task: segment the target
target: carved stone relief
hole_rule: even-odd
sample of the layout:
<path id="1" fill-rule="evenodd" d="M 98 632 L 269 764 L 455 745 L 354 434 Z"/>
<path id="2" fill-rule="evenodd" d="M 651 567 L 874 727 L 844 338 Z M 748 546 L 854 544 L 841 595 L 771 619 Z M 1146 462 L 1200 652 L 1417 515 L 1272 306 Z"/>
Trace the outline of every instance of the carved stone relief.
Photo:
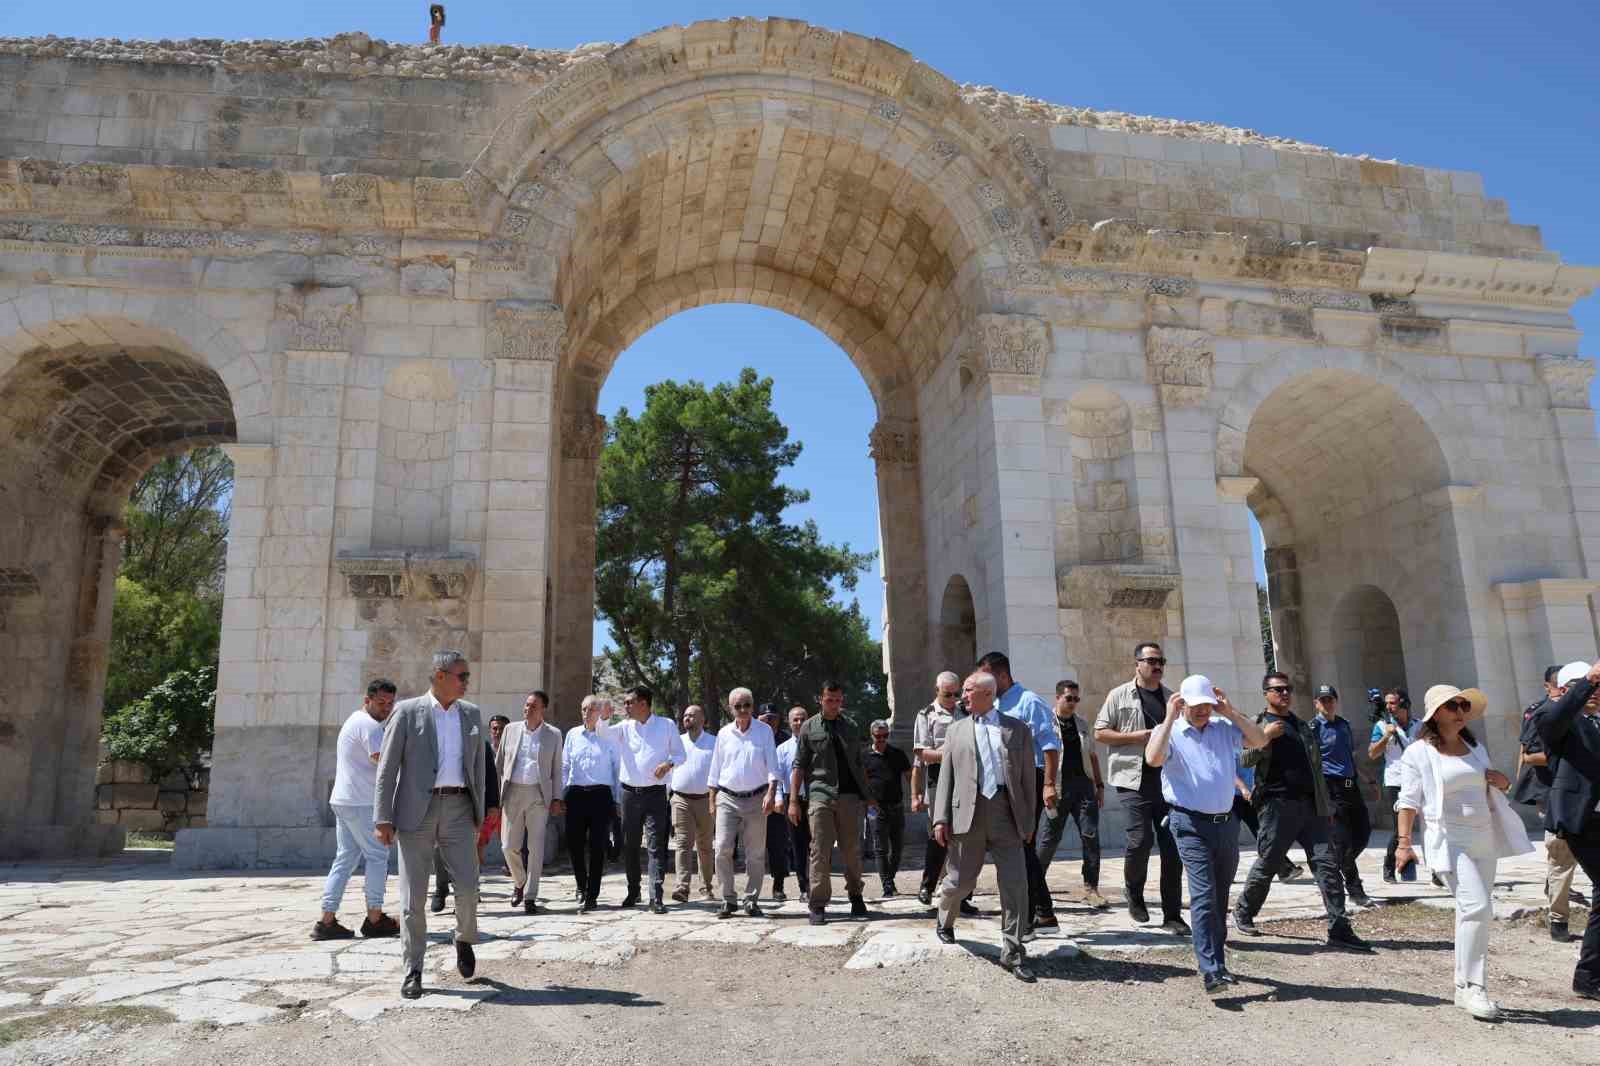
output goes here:
<path id="1" fill-rule="evenodd" d="M 1168 408 L 1194 407 L 1204 402 L 1212 386 L 1214 359 L 1214 342 L 1210 334 L 1205 331 L 1175 327 L 1151 326 L 1148 332 L 1146 345 L 1147 381 L 1158 386 L 1164 406 Z"/>
<path id="2" fill-rule="evenodd" d="M 554 304 L 538 301 L 506 300 L 494 304 L 488 326 L 488 354 L 491 358 L 524 359 L 552 362 L 560 360 L 566 333 L 566 320 L 562 309 Z"/>

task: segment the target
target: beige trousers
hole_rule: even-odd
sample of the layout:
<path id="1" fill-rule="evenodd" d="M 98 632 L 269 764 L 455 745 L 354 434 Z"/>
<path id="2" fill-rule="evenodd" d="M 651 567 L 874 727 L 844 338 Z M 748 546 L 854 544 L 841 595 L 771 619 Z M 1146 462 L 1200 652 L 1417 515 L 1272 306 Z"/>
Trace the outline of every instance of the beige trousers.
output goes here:
<path id="1" fill-rule="evenodd" d="M 691 799 L 674 793 L 670 801 L 675 856 L 676 888 L 687 893 L 691 882 L 691 856 L 697 857 L 699 877 L 704 890 L 709 893 L 712 887 L 714 830 L 714 822 L 708 798 Z"/>
<path id="2" fill-rule="evenodd" d="M 1570 908 L 1569 897 L 1577 865 L 1575 857 L 1566 841 L 1552 834 L 1545 833 L 1547 856 L 1547 873 L 1545 887 L 1549 917 L 1559 923 L 1568 921 Z"/>
<path id="3" fill-rule="evenodd" d="M 814 911 L 824 911 L 831 898 L 832 847 L 837 843 L 842 854 L 846 892 L 851 898 L 864 895 L 861 849 L 863 802 L 859 796 L 852 794 L 840 795 L 831 799 L 820 799 L 813 794 L 807 812 L 811 831 L 809 908 Z"/>
<path id="4" fill-rule="evenodd" d="M 545 838 L 549 815 L 549 808 L 541 786 L 510 782 L 505 787 L 502 797 L 502 846 L 513 883 L 523 888 L 525 900 L 532 901 L 537 898 L 545 851 Z M 528 852 L 528 859 L 525 867 L 521 854 L 524 844 Z"/>
<path id="5" fill-rule="evenodd" d="M 749 797 L 736 798 L 725 791 L 717 792 L 716 827 L 716 868 L 722 897 L 725 903 L 736 902 L 734 852 L 736 839 L 743 845 L 746 868 L 746 903 L 756 903 L 766 871 L 766 813 L 763 809 L 767 791 L 763 790 Z"/>

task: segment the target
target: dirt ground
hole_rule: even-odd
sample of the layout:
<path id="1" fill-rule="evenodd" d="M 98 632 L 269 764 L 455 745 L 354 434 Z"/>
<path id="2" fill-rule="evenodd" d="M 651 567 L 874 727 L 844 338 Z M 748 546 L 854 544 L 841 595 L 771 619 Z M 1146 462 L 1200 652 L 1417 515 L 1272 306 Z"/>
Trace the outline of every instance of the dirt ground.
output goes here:
<path id="1" fill-rule="evenodd" d="M 638 954 L 618 967 L 508 959 L 481 965 L 475 982 L 501 991 L 472 1011 L 393 1011 L 366 1025 L 306 1004 L 292 1020 L 271 1025 L 216 1028 L 162 1024 L 159 1012 L 89 1007 L 12 1023 L 0 1031 L 0 1062 L 295 1066 L 505 1061 L 580 1064 L 770 1063 L 1114 1062 L 1120 1065 L 1258 1060 L 1333 1063 L 1600 1062 L 1600 1006 L 1570 993 L 1572 949 L 1552 944 L 1538 921 L 1497 922 L 1491 940 L 1490 991 L 1507 1011 L 1501 1024 L 1477 1023 L 1451 1004 L 1451 916 L 1434 908 L 1402 903 L 1360 915 L 1357 928 L 1378 950 L 1374 957 L 1333 952 L 1323 946 L 1321 922 L 1271 922 L 1267 937 L 1230 941 L 1230 964 L 1245 981 L 1236 993 L 1211 999 L 1203 994 L 1186 946 L 1121 955 L 1085 944 L 1081 957 L 1042 962 L 1038 984 L 1026 987 L 980 956 L 875 970 L 844 970 L 850 949 L 670 942 L 640 944 Z"/>

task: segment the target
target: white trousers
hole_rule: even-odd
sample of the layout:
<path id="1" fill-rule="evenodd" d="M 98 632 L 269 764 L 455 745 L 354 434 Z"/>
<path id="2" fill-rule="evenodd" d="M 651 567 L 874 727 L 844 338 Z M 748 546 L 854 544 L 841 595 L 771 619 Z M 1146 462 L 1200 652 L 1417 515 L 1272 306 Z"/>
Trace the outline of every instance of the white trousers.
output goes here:
<path id="1" fill-rule="evenodd" d="M 1458 853 L 1452 856 L 1452 867 L 1441 872 L 1456 901 L 1455 946 L 1455 982 L 1457 987 L 1470 984 L 1485 988 L 1485 974 L 1489 932 L 1493 916 L 1491 893 L 1497 864 L 1495 858 L 1476 858 Z"/>

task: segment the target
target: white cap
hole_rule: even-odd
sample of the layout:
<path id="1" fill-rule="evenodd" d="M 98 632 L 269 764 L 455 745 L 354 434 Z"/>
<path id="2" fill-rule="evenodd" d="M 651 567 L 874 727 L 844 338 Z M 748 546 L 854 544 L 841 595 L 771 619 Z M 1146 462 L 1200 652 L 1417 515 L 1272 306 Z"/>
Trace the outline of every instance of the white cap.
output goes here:
<path id="1" fill-rule="evenodd" d="M 1564 687 L 1586 675 L 1590 669 L 1590 664 L 1582 661 L 1573 661 L 1562 667 L 1557 676 L 1557 687 Z"/>
<path id="2" fill-rule="evenodd" d="M 1216 705 L 1218 701 L 1213 684 L 1209 678 L 1198 674 L 1185 677 L 1180 686 L 1180 695 L 1186 705 Z"/>

